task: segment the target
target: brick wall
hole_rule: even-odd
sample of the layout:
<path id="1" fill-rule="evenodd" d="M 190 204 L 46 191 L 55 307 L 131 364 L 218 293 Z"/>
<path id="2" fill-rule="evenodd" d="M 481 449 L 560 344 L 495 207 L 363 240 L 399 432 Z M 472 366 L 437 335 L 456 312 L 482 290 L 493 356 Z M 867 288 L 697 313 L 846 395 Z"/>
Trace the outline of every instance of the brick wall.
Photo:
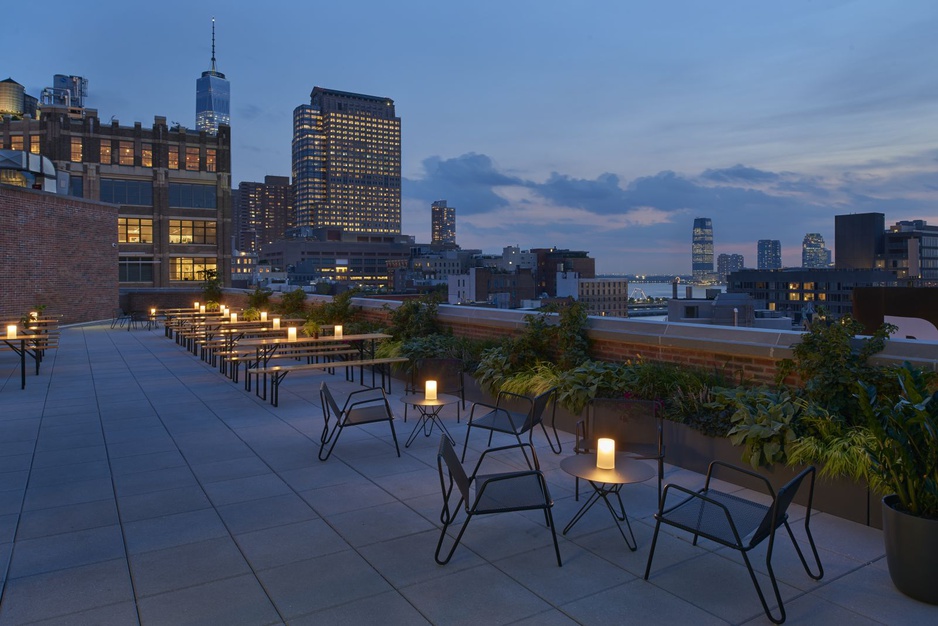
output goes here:
<path id="1" fill-rule="evenodd" d="M 38 305 L 47 305 L 43 314 L 60 316 L 63 324 L 109 318 L 118 304 L 118 250 L 115 246 L 117 234 L 117 206 L 5 185 L 0 185 L 0 272 L 0 319 L 17 319 Z"/>

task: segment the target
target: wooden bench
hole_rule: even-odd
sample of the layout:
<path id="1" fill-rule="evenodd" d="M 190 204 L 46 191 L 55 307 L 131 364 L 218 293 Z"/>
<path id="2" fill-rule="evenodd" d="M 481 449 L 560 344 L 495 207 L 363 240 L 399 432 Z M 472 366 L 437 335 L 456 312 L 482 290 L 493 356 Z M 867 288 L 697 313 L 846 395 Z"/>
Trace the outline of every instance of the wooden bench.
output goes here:
<path id="1" fill-rule="evenodd" d="M 296 360 L 305 359 L 307 364 L 318 364 L 320 359 L 348 359 L 359 355 L 361 351 L 346 344 L 340 344 L 334 349 L 327 348 L 309 349 L 301 349 L 275 353 L 266 357 L 265 362 L 275 359 L 291 358 Z M 228 355 L 220 355 L 222 362 L 219 367 L 223 374 L 227 372 L 233 382 L 237 383 L 239 378 L 239 366 L 241 362 L 245 362 L 245 370 L 249 371 L 256 368 L 259 364 L 256 352 L 239 351 L 235 350 Z M 250 391 L 251 377 L 245 376 L 245 390 Z M 332 361 L 332 366 L 344 366 L 344 361 Z"/>
<path id="2" fill-rule="evenodd" d="M 372 367 L 372 386 L 374 386 L 376 369 L 382 366 L 406 362 L 410 360 L 405 357 L 387 357 L 389 358 L 366 359 L 358 359 L 339 361 L 289 365 L 278 365 L 246 370 L 246 377 L 257 377 L 256 395 L 267 400 L 267 377 L 270 376 L 270 401 L 273 406 L 278 406 L 279 394 L 279 387 L 286 375 L 291 372 L 314 371 L 322 371 L 337 367 L 351 368 L 358 367 L 360 372 L 360 383 L 364 384 L 363 373 L 364 367 Z M 387 387 L 387 392 L 391 391 L 391 379 L 390 372 L 386 372 L 381 368 L 382 388 Z"/>

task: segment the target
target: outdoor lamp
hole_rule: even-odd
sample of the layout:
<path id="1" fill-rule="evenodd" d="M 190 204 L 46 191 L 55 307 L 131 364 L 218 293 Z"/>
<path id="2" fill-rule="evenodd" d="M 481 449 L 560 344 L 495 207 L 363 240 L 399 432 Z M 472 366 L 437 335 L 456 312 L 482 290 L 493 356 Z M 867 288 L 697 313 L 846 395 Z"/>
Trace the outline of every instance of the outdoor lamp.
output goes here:
<path id="1" fill-rule="evenodd" d="M 150 311 L 151 318 L 156 316 L 156 308 L 151 308 Z"/>
<path id="2" fill-rule="evenodd" d="M 597 444 L 597 469 L 614 469 L 615 465 L 615 440 L 610 438 L 599 438 Z"/>
<path id="3" fill-rule="evenodd" d="M 274 330 L 280 329 L 280 318 L 276 317 L 272 319 L 272 326 Z"/>
<path id="4" fill-rule="evenodd" d="M 437 381 L 433 380 L 427 380 L 425 384 L 425 398 L 428 400 L 437 400 Z"/>
<path id="5" fill-rule="evenodd" d="M 339 339 L 343 338 L 343 326 L 341 325 L 335 325 L 334 328 L 334 336 Z"/>
<path id="6" fill-rule="evenodd" d="M 260 311 L 260 319 L 263 323 L 264 322 L 268 321 L 268 314 L 266 311 L 262 311 L 261 313 Z"/>
<path id="7" fill-rule="evenodd" d="M 286 330 L 288 331 L 287 337 L 289 341 L 296 341 L 297 337 L 297 328 L 295 327 L 290 327 Z"/>
<path id="8" fill-rule="evenodd" d="M 204 305 L 203 305 L 199 307 L 199 310 L 200 314 L 204 314 L 206 311 L 206 309 Z"/>
<path id="9" fill-rule="evenodd" d="M 238 318 L 238 317 L 237 313 L 231 313 L 230 316 L 230 322 L 234 323 L 237 322 Z"/>
<path id="10" fill-rule="evenodd" d="M 7 339 L 15 339 L 17 336 L 17 327 L 14 323 L 14 325 L 7 325 Z"/>
<path id="11" fill-rule="evenodd" d="M 195 310 L 199 310 L 200 304 L 198 301 L 195 301 L 193 305 L 193 307 Z"/>

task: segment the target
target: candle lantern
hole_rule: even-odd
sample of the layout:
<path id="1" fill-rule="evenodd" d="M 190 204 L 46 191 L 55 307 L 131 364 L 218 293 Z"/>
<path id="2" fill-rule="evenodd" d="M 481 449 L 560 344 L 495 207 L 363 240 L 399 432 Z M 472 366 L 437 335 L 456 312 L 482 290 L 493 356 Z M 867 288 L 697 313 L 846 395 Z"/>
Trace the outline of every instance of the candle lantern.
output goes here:
<path id="1" fill-rule="evenodd" d="M 425 386 L 425 398 L 428 400 L 437 400 L 437 381 L 433 380 L 427 380 Z"/>
<path id="2" fill-rule="evenodd" d="M 273 327 L 274 330 L 280 329 L 280 318 L 275 317 L 272 321 Z"/>
<path id="3" fill-rule="evenodd" d="M 610 438 L 599 438 L 597 444 L 597 469 L 614 469 L 615 465 L 615 440 Z"/>
<path id="4" fill-rule="evenodd" d="M 268 321 L 268 314 L 265 310 L 260 313 L 260 319 L 263 323 L 264 322 Z"/>
<path id="5" fill-rule="evenodd" d="M 296 341 L 297 337 L 297 328 L 295 327 L 290 327 L 287 329 L 288 333 L 287 336 L 289 341 Z"/>
<path id="6" fill-rule="evenodd" d="M 17 336 L 17 327 L 14 323 L 14 325 L 7 325 L 7 339 L 15 339 Z"/>
<path id="7" fill-rule="evenodd" d="M 343 326 L 341 325 L 335 325 L 334 328 L 334 336 L 339 339 L 343 338 Z"/>

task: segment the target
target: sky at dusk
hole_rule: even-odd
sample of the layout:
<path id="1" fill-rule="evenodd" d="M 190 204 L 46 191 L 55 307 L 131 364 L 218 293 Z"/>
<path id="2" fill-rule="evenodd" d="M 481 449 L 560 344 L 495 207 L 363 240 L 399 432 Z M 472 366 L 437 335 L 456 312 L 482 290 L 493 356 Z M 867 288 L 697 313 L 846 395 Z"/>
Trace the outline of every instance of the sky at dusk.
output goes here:
<path id="1" fill-rule="evenodd" d="M 712 217 L 716 253 L 739 253 L 754 268 L 758 239 L 780 239 L 784 265 L 800 265 L 801 240 L 806 232 L 819 232 L 833 249 L 834 214 L 885 212 L 887 225 L 906 218 L 938 223 L 938 1 L 924 0 L 625 1 L 481 0 L 466 2 L 360 0 L 356 2 L 130 1 L 101 0 L 86 6 L 50 0 L 17 28 L 5 29 L 0 79 L 12 77 L 36 97 L 57 73 L 83 76 L 90 82 L 88 102 L 103 121 L 151 124 L 155 115 L 194 129 L 196 80 L 211 64 L 211 17 L 216 17 L 216 66 L 231 81 L 232 184 L 291 174 L 292 109 L 307 102 L 314 86 L 392 98 L 402 122 L 403 232 L 424 243 L 430 240 L 430 203 L 445 198 L 457 211 L 457 243 L 495 254 L 508 245 L 589 250 L 600 273 L 691 273 L 690 242 L 694 217 Z"/>

